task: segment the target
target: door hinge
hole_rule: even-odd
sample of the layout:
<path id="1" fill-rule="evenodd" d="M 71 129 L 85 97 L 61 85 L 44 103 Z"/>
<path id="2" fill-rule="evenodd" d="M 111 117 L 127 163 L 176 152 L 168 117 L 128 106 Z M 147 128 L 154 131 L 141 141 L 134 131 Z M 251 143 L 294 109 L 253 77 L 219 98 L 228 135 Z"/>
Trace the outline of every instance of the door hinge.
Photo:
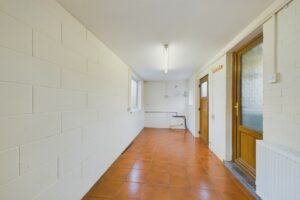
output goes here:
<path id="1" fill-rule="evenodd" d="M 198 111 L 200 111 L 200 107 L 199 106 Z"/>
<path id="2" fill-rule="evenodd" d="M 239 103 L 237 101 L 234 107 L 236 112 L 236 115 L 238 118 L 239 114 Z"/>

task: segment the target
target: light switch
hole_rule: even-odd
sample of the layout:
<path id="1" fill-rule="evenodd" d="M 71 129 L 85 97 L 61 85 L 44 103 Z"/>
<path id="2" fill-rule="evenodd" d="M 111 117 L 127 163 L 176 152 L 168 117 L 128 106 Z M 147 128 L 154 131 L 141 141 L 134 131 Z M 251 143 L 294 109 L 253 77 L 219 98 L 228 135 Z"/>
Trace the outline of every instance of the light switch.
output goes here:
<path id="1" fill-rule="evenodd" d="M 279 75 L 278 73 L 271 73 L 273 74 L 269 74 L 268 77 L 268 83 L 276 83 L 278 81 Z"/>

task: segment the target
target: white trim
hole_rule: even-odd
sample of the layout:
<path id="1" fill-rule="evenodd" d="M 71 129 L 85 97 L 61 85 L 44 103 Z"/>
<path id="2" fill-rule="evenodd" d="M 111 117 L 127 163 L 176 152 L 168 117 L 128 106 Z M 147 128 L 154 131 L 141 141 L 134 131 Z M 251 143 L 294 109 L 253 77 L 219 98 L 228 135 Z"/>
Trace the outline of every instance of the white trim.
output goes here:
<path id="1" fill-rule="evenodd" d="M 130 105 L 128 109 L 129 112 L 130 110 L 130 113 L 134 113 L 142 110 L 142 80 L 138 78 L 135 74 L 131 74 L 130 78 L 129 93 L 130 103 L 129 103 Z M 135 81 L 137 85 L 137 94 L 136 92 L 137 98 L 136 96 L 137 100 L 137 107 L 133 108 L 132 107 L 132 99 L 131 95 L 132 85 L 131 86 L 132 81 Z"/>
<path id="2" fill-rule="evenodd" d="M 143 79 L 138 76 L 131 68 L 128 68 L 128 105 L 127 112 L 133 113 L 141 111 L 143 106 L 142 102 L 143 96 L 142 97 L 143 90 L 142 86 L 143 82 Z M 131 80 L 133 79 L 138 82 L 138 87 L 140 95 L 139 100 L 139 107 L 136 109 L 131 108 Z"/>

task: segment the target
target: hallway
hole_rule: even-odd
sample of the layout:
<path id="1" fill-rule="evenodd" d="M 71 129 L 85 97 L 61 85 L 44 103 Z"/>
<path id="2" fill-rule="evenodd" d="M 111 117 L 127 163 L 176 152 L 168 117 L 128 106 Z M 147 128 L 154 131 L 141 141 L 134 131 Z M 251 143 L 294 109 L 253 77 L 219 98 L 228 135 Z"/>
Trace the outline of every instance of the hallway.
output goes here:
<path id="1" fill-rule="evenodd" d="M 249 193 L 229 172 L 222 163 L 199 139 L 195 139 L 191 134 L 181 130 L 145 128 L 138 136 L 128 150 L 119 157 L 102 177 L 94 186 L 85 197 L 84 200 L 103 200 L 107 199 L 124 200 L 136 200 L 140 199 L 163 200 L 188 200 L 199 199 L 203 200 L 210 199 L 214 199 L 218 200 L 227 199 L 233 200 L 254 199 Z"/>
<path id="2" fill-rule="evenodd" d="M 230 199 L 300 200 L 300 0 L 127 0 L 0 0 L 0 200 L 156 200 Z"/>

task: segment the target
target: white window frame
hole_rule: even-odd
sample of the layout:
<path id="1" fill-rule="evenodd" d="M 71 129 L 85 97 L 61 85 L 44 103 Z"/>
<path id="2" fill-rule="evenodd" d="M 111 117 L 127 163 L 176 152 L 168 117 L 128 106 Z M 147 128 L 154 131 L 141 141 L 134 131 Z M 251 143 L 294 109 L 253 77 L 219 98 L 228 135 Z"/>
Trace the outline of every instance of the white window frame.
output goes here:
<path id="1" fill-rule="evenodd" d="M 138 77 L 132 75 L 130 81 L 130 111 L 132 112 L 136 112 L 141 110 L 141 99 L 142 95 L 141 84 L 141 80 L 137 78 Z M 133 96 L 133 83 L 132 85 L 133 80 L 136 84 L 136 89 L 135 87 L 136 92 L 136 96 Z M 134 102 L 136 102 L 135 105 L 134 104 L 133 106 Z"/>

